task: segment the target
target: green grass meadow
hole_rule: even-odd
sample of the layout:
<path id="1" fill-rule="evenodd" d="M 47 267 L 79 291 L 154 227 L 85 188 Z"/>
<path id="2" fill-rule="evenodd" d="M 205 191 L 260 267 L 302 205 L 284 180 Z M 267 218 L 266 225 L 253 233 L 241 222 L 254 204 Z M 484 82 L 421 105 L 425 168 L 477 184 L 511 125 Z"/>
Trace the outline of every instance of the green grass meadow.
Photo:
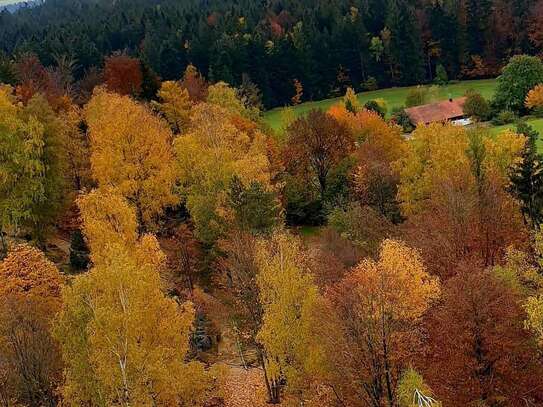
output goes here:
<path id="1" fill-rule="evenodd" d="M 455 82 L 448 85 L 439 87 L 439 92 L 438 96 L 440 100 L 460 97 L 464 95 L 466 91 L 472 89 L 482 94 L 485 98 L 489 99 L 493 96 L 496 86 L 496 79 L 489 79 L 487 80 L 476 80 Z M 408 93 L 413 87 L 401 87 L 399 88 L 391 88 L 374 91 L 362 92 L 357 95 L 360 102 L 364 104 L 368 101 L 381 98 L 387 102 L 389 113 L 393 108 L 403 106 Z M 342 98 L 334 98 L 313 102 L 307 102 L 294 107 L 294 112 L 297 117 L 305 114 L 314 109 L 326 110 L 337 102 Z M 265 112 L 263 116 L 264 122 L 276 131 L 281 131 L 282 125 L 282 114 L 283 108 L 278 108 Z"/>

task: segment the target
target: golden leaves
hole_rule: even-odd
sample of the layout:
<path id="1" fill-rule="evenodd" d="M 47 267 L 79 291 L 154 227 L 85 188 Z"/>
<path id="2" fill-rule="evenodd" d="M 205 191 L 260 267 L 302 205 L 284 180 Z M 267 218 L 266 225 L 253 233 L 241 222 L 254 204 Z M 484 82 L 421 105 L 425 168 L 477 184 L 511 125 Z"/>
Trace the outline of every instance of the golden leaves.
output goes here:
<path id="1" fill-rule="evenodd" d="M 46 258 L 44 254 L 39 250 L 28 245 L 24 244 L 13 247 L 9 252 L 8 255 L 4 260 L 0 262 L 0 299 L 10 294 L 29 296 L 39 299 L 56 298 L 58 306 L 59 302 L 60 292 L 63 280 L 56 266 Z"/>
<path id="2" fill-rule="evenodd" d="M 179 201 L 173 191 L 176 177 L 172 144 L 173 135 L 167 125 L 143 106 L 126 97 L 121 96 L 98 89 L 86 108 L 85 115 L 88 124 L 91 143 L 91 164 L 93 176 L 100 187 L 112 187 L 135 206 L 138 221 L 146 227 L 154 226 L 156 219 L 166 207 L 174 205 Z"/>
<path id="3" fill-rule="evenodd" d="M 538 109 L 543 108 L 543 84 L 539 84 L 531 90 L 529 92 L 526 98 L 525 102 L 525 106 L 529 109 Z"/>
<path id="4" fill-rule="evenodd" d="M 405 320 L 418 320 L 428 308 L 431 302 L 439 297 L 440 293 L 439 280 L 428 273 L 424 266 L 420 255 L 417 251 L 406 246 L 403 242 L 392 240 L 385 240 L 381 246 L 378 262 L 367 259 L 357 266 L 353 272 L 357 277 L 357 290 L 361 290 L 368 303 L 375 301 L 379 306 L 372 306 L 368 309 L 370 318 L 380 319 L 384 314 L 392 319 Z"/>
<path id="5" fill-rule="evenodd" d="M 222 232 L 224 225 L 224 204 L 231 179 L 236 175 L 246 186 L 255 180 L 267 187 L 270 183 L 270 165 L 267 155 L 267 145 L 265 136 L 258 131 L 250 132 L 243 131 L 237 128 L 228 111 L 217 105 L 202 103 L 193 108 L 191 126 L 189 133 L 175 140 L 174 145 L 177 157 L 177 166 L 182 194 L 193 219 L 198 237 L 202 240 L 212 243 Z"/>

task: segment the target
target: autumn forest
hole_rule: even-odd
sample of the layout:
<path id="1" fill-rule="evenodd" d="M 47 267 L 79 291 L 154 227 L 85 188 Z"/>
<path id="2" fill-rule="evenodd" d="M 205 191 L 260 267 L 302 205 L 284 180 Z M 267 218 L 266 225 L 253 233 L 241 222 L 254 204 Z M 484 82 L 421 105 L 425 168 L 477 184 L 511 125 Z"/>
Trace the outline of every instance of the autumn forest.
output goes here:
<path id="1" fill-rule="evenodd" d="M 0 407 L 254 407 L 500 407 L 543 406 L 543 145 L 538 125 L 543 117 L 543 0 L 132 0 L 47 0 L 0 12 Z M 411 109 L 455 102 L 445 89 L 452 85 L 464 87 L 461 120 L 414 120 Z M 385 96 L 361 103 L 360 95 L 398 86 L 406 96 L 400 108 Z M 274 129 L 263 118 L 271 108 L 280 109 L 280 123 Z"/>

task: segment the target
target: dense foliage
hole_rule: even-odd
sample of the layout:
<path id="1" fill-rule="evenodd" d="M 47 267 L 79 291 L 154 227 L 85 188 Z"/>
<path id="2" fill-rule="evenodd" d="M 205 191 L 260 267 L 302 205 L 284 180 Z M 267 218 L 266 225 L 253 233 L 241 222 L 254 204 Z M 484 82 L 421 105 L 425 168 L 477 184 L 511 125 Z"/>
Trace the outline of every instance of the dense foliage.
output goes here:
<path id="1" fill-rule="evenodd" d="M 304 99 L 319 99 L 344 92 L 348 85 L 358 90 L 435 81 L 441 83 L 449 79 L 495 76 L 509 56 L 520 53 L 536 54 L 542 38 L 542 2 L 537 0 L 520 0 L 452 1 L 440 2 L 425 0 L 283 0 L 263 1 L 131 0 L 110 1 L 106 0 L 48 0 L 42 5 L 12 14 L 6 11 L 0 14 L 0 49 L 12 58 L 24 52 L 36 52 L 46 66 L 58 64 L 63 55 L 73 62 L 79 79 L 92 67 L 101 67 L 113 52 L 125 51 L 144 62 L 147 72 L 142 82 L 151 80 L 153 71 L 164 80 L 177 79 L 190 62 L 212 81 L 225 81 L 238 87 L 248 77 L 260 88 L 266 107 L 288 104 L 297 93 Z M 10 76 L 0 68 L 3 82 Z"/>
<path id="2" fill-rule="evenodd" d="M 355 2 L 271 2 L 261 9 L 251 2 L 96 1 L 66 5 L 64 0 L 48 0 L 44 6 L 0 17 L 8 22 L 0 34 L 10 31 L 9 58 L 0 59 L 0 105 L 0 406 L 236 407 L 272 404 L 335 407 L 432 407 L 451 406 L 510 407 L 543 405 L 543 231 L 543 175 L 540 133 L 522 120 L 514 127 L 492 129 L 484 120 L 507 123 L 528 112 L 538 114 L 542 106 L 543 64 L 537 56 L 514 55 L 500 77 L 493 100 L 471 91 L 466 94 L 465 114 L 477 120 L 469 127 L 441 121 L 413 126 L 407 109 L 388 111 L 389 98 L 360 103 L 355 90 L 382 84 L 403 84 L 433 79 L 436 85 L 411 87 L 405 105 L 416 106 L 435 100 L 450 77 L 491 75 L 509 53 L 543 45 L 533 16 L 542 10 L 541 2 L 474 1 L 429 3 L 400 0 Z M 262 104 L 301 103 L 306 98 L 345 93 L 321 110 L 285 108 L 280 131 L 262 124 Z M 46 21 L 40 47 L 33 39 Z M 506 49 L 499 29 L 509 28 Z M 506 27 L 526 21 L 527 31 Z M 94 46 L 90 60 L 81 56 Z"/>

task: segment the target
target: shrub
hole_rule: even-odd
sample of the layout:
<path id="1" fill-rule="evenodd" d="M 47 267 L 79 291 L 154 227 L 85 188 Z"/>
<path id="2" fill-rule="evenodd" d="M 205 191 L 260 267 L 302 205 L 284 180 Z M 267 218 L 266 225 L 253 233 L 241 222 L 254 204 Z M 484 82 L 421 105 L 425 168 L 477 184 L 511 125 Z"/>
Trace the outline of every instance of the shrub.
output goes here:
<path id="1" fill-rule="evenodd" d="M 403 128 L 404 132 L 410 132 L 414 130 L 414 127 L 411 121 L 404 108 L 395 108 L 392 112 L 391 119 L 392 121 Z"/>
<path id="2" fill-rule="evenodd" d="M 491 110 L 490 105 L 486 99 L 479 93 L 473 91 L 469 91 L 466 96 L 467 96 L 463 109 L 465 115 L 473 118 L 478 121 L 485 121 L 489 119 L 491 115 Z"/>
<path id="3" fill-rule="evenodd" d="M 530 90 L 526 98 L 525 105 L 527 109 L 533 110 L 536 114 L 543 111 L 543 84 L 536 85 L 532 90 Z"/>
<path id="4" fill-rule="evenodd" d="M 516 121 L 517 120 L 517 116 L 513 111 L 509 110 L 504 110 L 500 112 L 499 112 L 496 117 L 493 118 L 492 123 L 492 124 L 497 125 L 504 125 L 512 123 Z"/>
<path id="5" fill-rule="evenodd" d="M 443 65 L 439 64 L 436 68 L 436 72 L 435 83 L 439 85 L 446 85 L 448 82 L 448 75 Z"/>
<path id="6" fill-rule="evenodd" d="M 347 90 L 343 100 L 345 107 L 349 112 L 354 113 L 358 112 L 361 108 L 360 103 L 358 99 L 354 90 L 350 87 Z"/>
<path id="7" fill-rule="evenodd" d="M 371 100 L 365 103 L 364 108 L 366 109 L 375 112 L 384 118 L 387 112 L 386 106 L 382 106 L 377 100 Z"/>
<path id="8" fill-rule="evenodd" d="M 366 81 L 361 84 L 362 89 L 368 91 L 373 91 L 378 89 L 379 88 L 378 83 L 376 78 L 370 76 Z"/>

